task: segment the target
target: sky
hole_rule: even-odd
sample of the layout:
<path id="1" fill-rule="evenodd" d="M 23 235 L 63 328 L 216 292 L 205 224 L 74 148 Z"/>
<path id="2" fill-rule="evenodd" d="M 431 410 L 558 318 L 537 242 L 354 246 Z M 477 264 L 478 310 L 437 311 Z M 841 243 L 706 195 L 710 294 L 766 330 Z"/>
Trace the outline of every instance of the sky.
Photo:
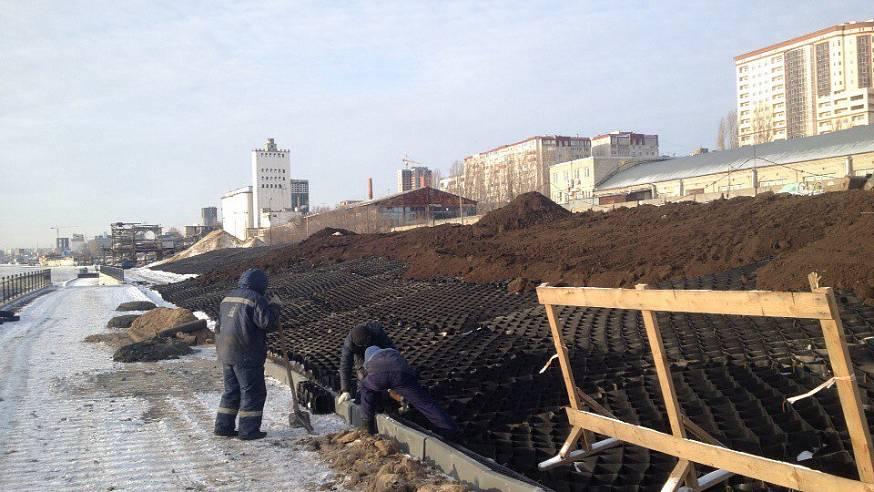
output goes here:
<path id="1" fill-rule="evenodd" d="M 682 155 L 699 146 L 713 147 L 719 119 L 736 105 L 733 56 L 835 24 L 874 17 L 871 0 L 820 1 L 498 2 L 392 2 L 90 1 L 0 1 L 0 248 L 51 246 L 56 235 L 51 226 L 63 226 L 61 233 L 101 234 L 117 221 L 160 223 L 167 227 L 198 223 L 202 206 L 218 206 L 222 193 L 250 184 L 250 152 L 271 137 L 290 151 L 292 177 L 310 180 L 312 206 L 366 197 L 367 177 L 373 177 L 376 196 L 392 191 L 404 155 L 444 172 L 465 156 L 534 135 L 554 134 L 590 136 L 617 129 L 659 134 L 661 153 Z"/>

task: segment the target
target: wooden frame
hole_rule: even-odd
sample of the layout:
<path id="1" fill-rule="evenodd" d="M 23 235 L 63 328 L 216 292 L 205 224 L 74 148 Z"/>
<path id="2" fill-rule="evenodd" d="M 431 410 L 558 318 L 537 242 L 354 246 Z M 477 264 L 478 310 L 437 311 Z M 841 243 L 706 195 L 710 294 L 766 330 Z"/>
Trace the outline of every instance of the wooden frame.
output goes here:
<path id="1" fill-rule="evenodd" d="M 871 438 L 855 379 L 834 294 L 831 288 L 819 288 L 817 274 L 810 274 L 811 293 L 754 291 L 655 290 L 639 284 L 636 289 L 623 289 L 550 287 L 546 283 L 537 288 L 539 302 L 544 305 L 569 399 L 567 412 L 572 431 L 557 456 L 539 464 L 542 470 L 576 461 L 624 442 L 637 445 L 679 458 L 662 491 L 673 491 L 683 487 L 693 490 L 702 490 L 717 484 L 737 474 L 794 489 L 821 492 L 825 490 L 874 491 L 874 458 Z M 657 311 L 815 319 L 820 321 L 843 412 L 846 419 L 860 480 L 853 480 L 829 474 L 791 463 L 778 461 L 726 448 L 683 414 L 676 395 L 656 316 Z M 557 309 L 559 305 L 619 309 L 633 309 L 641 311 L 671 430 L 670 434 L 620 421 L 594 400 L 576 387 L 567 348 L 562 340 Z M 714 472 L 699 477 L 695 470 L 695 463 L 717 468 Z M 595 443 L 594 433 L 608 437 Z M 689 439 L 688 432 L 698 440 Z"/>

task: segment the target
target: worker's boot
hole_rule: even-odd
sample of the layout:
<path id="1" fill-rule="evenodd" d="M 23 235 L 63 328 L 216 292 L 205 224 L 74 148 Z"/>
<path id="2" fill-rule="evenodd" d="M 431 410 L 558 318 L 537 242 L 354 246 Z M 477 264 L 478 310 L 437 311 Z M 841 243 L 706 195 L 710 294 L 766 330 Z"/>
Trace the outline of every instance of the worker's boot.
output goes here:
<path id="1" fill-rule="evenodd" d="M 257 431 L 253 433 L 245 435 L 240 435 L 237 437 L 241 440 L 246 440 L 244 441 L 261 439 L 265 437 L 266 437 L 267 433 L 262 431 Z"/>

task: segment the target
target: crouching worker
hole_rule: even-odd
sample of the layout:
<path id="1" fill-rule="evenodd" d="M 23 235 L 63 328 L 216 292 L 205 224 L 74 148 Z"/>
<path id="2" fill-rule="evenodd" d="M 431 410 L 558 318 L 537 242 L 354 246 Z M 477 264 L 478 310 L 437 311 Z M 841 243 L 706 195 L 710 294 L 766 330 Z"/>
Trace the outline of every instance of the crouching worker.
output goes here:
<path id="1" fill-rule="evenodd" d="M 353 365 L 359 384 L 365 378 L 366 372 L 364 365 L 365 350 L 372 345 L 381 348 L 395 348 L 391 340 L 385 331 L 383 326 L 379 321 L 371 320 L 352 328 L 343 343 L 340 364 L 340 371 L 341 393 L 337 400 L 337 404 L 354 399 L 352 391 L 352 379 Z"/>
<path id="2" fill-rule="evenodd" d="M 451 439 L 458 435 L 459 428 L 450 415 L 444 411 L 424 388 L 419 383 L 417 374 L 398 351 L 392 348 L 383 349 L 376 346 L 371 346 L 365 350 L 364 364 L 368 375 L 360 382 L 361 414 L 370 434 L 376 433 L 375 415 L 381 408 L 383 393 L 390 389 L 401 396 L 420 413 L 427 418 L 439 435 Z"/>
<path id="3" fill-rule="evenodd" d="M 214 433 L 220 436 L 238 436 L 243 440 L 261 439 L 267 434 L 260 431 L 262 413 L 266 398 L 266 388 L 264 376 L 264 367 L 267 349 L 267 333 L 277 329 L 279 314 L 279 299 L 268 301 L 265 296 L 268 283 L 267 275 L 259 269 L 250 269 L 243 273 L 239 281 L 239 287 L 229 292 L 220 304 L 220 316 L 215 328 L 217 354 L 223 368 L 224 390 L 216 419 Z M 239 415 L 239 431 L 235 430 L 235 421 Z"/>

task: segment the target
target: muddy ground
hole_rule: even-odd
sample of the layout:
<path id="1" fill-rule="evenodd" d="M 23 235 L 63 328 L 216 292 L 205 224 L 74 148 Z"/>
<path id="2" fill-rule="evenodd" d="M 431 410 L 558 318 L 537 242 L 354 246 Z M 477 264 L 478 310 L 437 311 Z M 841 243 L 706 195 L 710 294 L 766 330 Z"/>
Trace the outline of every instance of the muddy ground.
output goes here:
<path id="1" fill-rule="evenodd" d="M 479 223 L 471 226 L 447 225 L 389 234 L 316 234 L 298 245 L 275 248 L 209 264 L 209 257 L 196 260 L 200 285 L 236 279 L 242 271 L 254 265 L 275 273 L 298 263 L 322 265 L 361 257 L 382 256 L 408 263 L 407 277 L 418 279 L 454 277 L 481 284 L 519 278 L 556 283 L 610 287 L 628 287 L 640 282 L 653 283 L 717 273 L 758 262 L 773 260 L 772 266 L 761 270 L 758 281 L 763 288 L 801 290 L 807 289 L 806 274 L 815 270 L 823 274 L 822 285 L 854 290 L 863 299 L 874 293 L 874 263 L 859 260 L 874 257 L 874 192 L 856 190 L 809 197 L 769 194 L 703 203 L 683 203 L 570 214 L 536 192 L 523 195 L 507 206 L 487 214 Z M 161 267 L 181 273 L 190 273 L 183 263 Z"/>

